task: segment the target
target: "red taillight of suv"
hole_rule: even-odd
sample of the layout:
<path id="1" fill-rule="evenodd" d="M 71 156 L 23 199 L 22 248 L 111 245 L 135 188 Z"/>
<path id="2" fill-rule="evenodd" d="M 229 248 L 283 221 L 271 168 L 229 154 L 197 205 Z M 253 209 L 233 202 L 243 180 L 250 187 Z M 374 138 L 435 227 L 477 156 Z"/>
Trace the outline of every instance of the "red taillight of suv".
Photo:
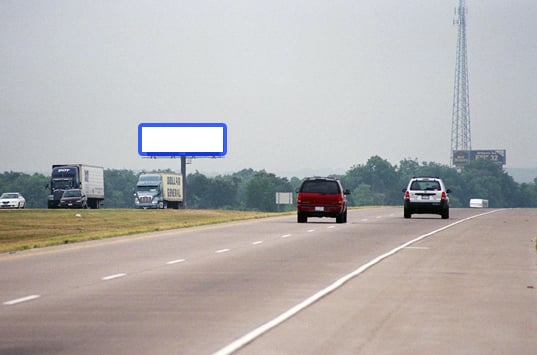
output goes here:
<path id="1" fill-rule="evenodd" d="M 299 193 L 297 195 L 297 204 L 300 203 L 301 203 L 302 199 L 302 195 L 303 194 Z"/>
<path id="2" fill-rule="evenodd" d="M 446 192 L 442 191 L 441 198 L 443 200 L 447 198 L 447 196 Z"/>
<path id="3" fill-rule="evenodd" d="M 408 190 L 405 192 L 404 198 L 406 199 L 410 199 L 410 194 Z"/>
<path id="4" fill-rule="evenodd" d="M 338 205 L 342 205 L 343 203 L 343 197 L 342 195 L 338 195 L 338 202 L 337 200 Z"/>

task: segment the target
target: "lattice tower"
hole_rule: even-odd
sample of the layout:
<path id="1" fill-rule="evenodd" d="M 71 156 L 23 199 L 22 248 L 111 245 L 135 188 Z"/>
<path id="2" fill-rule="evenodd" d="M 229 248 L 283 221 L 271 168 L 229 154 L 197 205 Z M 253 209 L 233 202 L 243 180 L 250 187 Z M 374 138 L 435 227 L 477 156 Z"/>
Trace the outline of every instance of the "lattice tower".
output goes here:
<path id="1" fill-rule="evenodd" d="M 459 5 L 455 10 L 454 25 L 458 26 L 458 34 L 454 88 L 451 135 L 451 156 L 450 163 L 453 164 L 453 150 L 471 150 L 471 131 L 470 120 L 469 97 L 468 72 L 467 53 L 466 28 L 466 13 L 465 0 L 459 0 Z"/>

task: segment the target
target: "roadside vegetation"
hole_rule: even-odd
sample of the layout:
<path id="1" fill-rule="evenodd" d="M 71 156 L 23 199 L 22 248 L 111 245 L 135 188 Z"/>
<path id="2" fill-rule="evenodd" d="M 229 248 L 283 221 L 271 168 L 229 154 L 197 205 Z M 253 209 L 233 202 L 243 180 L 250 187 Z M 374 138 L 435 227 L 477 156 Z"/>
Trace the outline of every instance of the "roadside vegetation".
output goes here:
<path id="1" fill-rule="evenodd" d="M 518 184 L 498 164 L 486 160 L 474 161 L 460 171 L 454 168 L 436 163 L 405 159 L 395 166 L 378 156 L 373 156 L 364 164 L 353 165 L 345 174 L 329 176 L 341 179 L 344 187 L 350 190 L 349 206 L 402 205 L 402 190 L 412 176 L 437 176 L 442 178 L 448 188 L 452 190 L 450 201 L 452 207 L 468 207 L 468 203 L 471 198 L 479 198 L 488 199 L 490 208 L 537 207 L 537 178 L 531 183 Z M 263 170 L 244 169 L 235 173 L 210 177 L 196 171 L 187 176 L 186 207 L 190 209 L 216 209 L 273 212 L 295 210 L 295 205 L 275 205 L 275 192 L 294 192 L 304 177 L 279 177 Z M 51 177 L 40 174 L 31 175 L 15 172 L 4 172 L 0 177 L 0 192 L 20 192 L 26 197 L 28 208 L 45 208 L 48 193 L 45 187 Z M 104 169 L 105 193 L 104 208 L 133 208 L 133 191 L 139 174 L 130 170 Z"/>
<path id="2" fill-rule="evenodd" d="M 6 210 L 0 211 L 0 253 L 44 247 L 113 237 L 117 236 L 174 229 L 273 216 L 278 214 L 248 211 L 202 210 L 140 210 L 130 209 L 64 210 L 26 209 L 24 210 Z"/>

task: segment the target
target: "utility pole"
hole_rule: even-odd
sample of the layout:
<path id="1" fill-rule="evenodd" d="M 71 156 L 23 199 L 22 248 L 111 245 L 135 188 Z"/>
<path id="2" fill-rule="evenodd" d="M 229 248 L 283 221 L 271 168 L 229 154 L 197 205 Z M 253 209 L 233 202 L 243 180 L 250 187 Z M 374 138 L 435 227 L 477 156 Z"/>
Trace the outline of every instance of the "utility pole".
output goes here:
<path id="1" fill-rule="evenodd" d="M 471 131 L 470 120 L 469 97 L 468 74 L 467 52 L 466 29 L 466 13 L 465 0 L 459 0 L 459 5 L 455 10 L 454 25 L 458 25 L 458 34 L 454 88 L 451 135 L 451 149 L 450 164 L 453 164 L 453 152 L 457 150 L 468 151 L 468 155 L 471 148 Z"/>

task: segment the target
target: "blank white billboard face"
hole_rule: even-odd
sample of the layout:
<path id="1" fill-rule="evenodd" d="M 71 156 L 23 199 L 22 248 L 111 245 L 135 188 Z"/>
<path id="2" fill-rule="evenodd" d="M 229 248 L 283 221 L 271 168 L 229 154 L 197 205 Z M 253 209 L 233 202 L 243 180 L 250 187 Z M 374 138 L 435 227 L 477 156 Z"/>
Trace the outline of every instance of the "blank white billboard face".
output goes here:
<path id="1" fill-rule="evenodd" d="M 224 156 L 227 152 L 227 126 L 222 123 L 141 123 L 138 127 L 138 153 L 142 156 Z"/>

